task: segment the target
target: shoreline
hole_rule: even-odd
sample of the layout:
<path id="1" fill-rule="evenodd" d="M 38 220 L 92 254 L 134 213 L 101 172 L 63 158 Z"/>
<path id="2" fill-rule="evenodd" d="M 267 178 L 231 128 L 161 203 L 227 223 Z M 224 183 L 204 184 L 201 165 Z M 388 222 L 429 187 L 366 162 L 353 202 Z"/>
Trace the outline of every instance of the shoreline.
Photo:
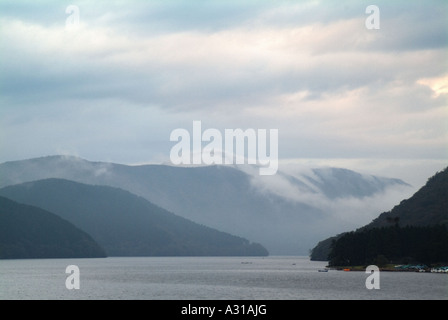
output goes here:
<path id="1" fill-rule="evenodd" d="M 447 274 L 448 276 L 448 269 L 430 268 L 415 268 L 401 269 L 393 267 L 379 267 L 379 271 L 382 272 L 403 272 L 426 273 L 434 273 Z M 339 271 L 350 272 L 354 271 L 355 272 L 366 272 L 366 270 L 367 266 L 339 266 L 331 267 L 327 266 L 326 269 Z"/>

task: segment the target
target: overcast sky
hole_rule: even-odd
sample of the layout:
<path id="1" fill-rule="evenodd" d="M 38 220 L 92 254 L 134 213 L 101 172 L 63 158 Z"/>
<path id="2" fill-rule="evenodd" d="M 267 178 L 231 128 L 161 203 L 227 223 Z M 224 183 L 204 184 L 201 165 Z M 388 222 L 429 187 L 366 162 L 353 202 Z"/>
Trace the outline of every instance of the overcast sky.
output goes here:
<path id="1" fill-rule="evenodd" d="M 203 128 L 279 129 L 279 154 L 281 161 L 336 165 L 409 179 L 434 173 L 448 164 L 448 1 L 278 1 L 60 1 L 0 1 L 0 162 L 57 154 L 75 155 L 93 161 L 108 161 L 127 164 L 168 162 L 173 143 L 168 139 L 175 128 L 192 129 L 193 120 L 201 120 Z M 366 7 L 374 3 L 380 10 L 380 30 L 366 28 Z M 65 11 L 70 4 L 79 8 L 79 27 L 68 27 L 66 21 L 74 15 Z"/>

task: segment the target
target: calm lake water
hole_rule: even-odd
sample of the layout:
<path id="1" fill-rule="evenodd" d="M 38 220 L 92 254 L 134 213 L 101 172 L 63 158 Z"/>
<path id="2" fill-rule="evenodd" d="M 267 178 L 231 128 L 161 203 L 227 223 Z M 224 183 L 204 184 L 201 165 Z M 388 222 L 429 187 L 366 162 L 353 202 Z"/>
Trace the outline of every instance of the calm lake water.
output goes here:
<path id="1" fill-rule="evenodd" d="M 141 258 L 71 259 L 27 260 L 0 260 L 0 299 L 78 299 L 87 300 L 91 299 L 206 300 L 280 300 L 362 299 L 448 299 L 448 274 L 393 272 L 380 272 L 380 289 L 368 290 L 365 285 L 366 280 L 369 275 L 363 272 L 347 272 L 331 270 L 327 272 L 317 272 L 326 266 L 326 262 L 314 262 L 305 257 L 147 257 Z M 67 265 L 77 265 L 80 271 L 80 290 L 70 290 L 66 289 L 66 280 L 70 275 L 65 273 Z"/>

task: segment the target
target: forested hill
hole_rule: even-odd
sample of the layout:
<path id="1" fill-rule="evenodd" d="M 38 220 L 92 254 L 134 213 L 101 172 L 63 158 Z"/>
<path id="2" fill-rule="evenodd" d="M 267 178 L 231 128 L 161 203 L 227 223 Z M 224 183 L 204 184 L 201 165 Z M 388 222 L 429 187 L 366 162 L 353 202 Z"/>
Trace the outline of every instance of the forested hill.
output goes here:
<path id="1" fill-rule="evenodd" d="M 20 204 L 0 196 L 0 259 L 16 259 L 47 258 L 92 258 L 105 257 L 106 255 L 104 251 L 90 236 L 67 221 L 51 213 L 36 207 Z"/>
<path id="2" fill-rule="evenodd" d="M 252 243 L 245 239 L 204 226 L 178 216 L 155 205 L 143 198 L 121 189 L 103 186 L 94 186 L 61 179 L 46 179 L 7 187 L 0 190 L 0 194 L 13 200 L 42 208 L 56 214 L 72 223 L 92 236 L 105 250 L 108 256 L 268 256 L 267 250 L 259 244 Z"/>
<path id="3" fill-rule="evenodd" d="M 398 224 L 400 226 L 428 226 L 440 224 L 448 224 L 448 167 L 442 171 L 429 178 L 426 184 L 414 194 L 411 198 L 404 200 L 398 205 L 394 207 L 391 211 L 382 213 L 379 217 L 366 226 L 366 228 L 381 227 Z"/>
<path id="4" fill-rule="evenodd" d="M 364 229 L 353 232 L 345 233 L 332 244 L 331 250 L 328 258 L 330 266 L 354 266 L 374 264 L 380 266 L 391 263 L 398 264 L 408 264 L 410 263 L 430 265 L 435 264 L 444 264 L 448 263 L 448 230 L 445 225 L 427 226 L 411 226 L 401 227 L 397 226 Z"/>
<path id="5" fill-rule="evenodd" d="M 392 227 L 407 228 L 408 233 L 391 229 L 387 231 L 390 237 L 400 238 L 400 241 L 405 241 L 407 235 L 411 236 L 416 234 L 421 231 L 415 231 L 415 228 L 427 228 L 420 233 L 430 232 L 431 227 L 436 227 L 440 225 L 448 226 L 448 167 L 429 178 L 426 184 L 416 192 L 413 196 L 406 200 L 401 201 L 401 203 L 389 211 L 381 214 L 369 224 L 361 228 L 355 232 L 351 232 L 353 240 L 357 235 L 352 234 L 364 232 L 366 237 L 368 238 L 367 234 L 375 234 L 367 230 Z M 342 238 L 345 234 L 341 234 L 321 241 L 311 252 L 311 260 L 317 260 L 328 261 L 331 250 L 332 243 Z M 392 246 L 397 245 L 394 241 L 388 239 L 388 245 Z M 419 242 L 424 242 L 429 238 L 423 237 Z M 406 227 L 415 227 L 412 230 Z M 347 240 L 348 236 L 344 238 Z"/>

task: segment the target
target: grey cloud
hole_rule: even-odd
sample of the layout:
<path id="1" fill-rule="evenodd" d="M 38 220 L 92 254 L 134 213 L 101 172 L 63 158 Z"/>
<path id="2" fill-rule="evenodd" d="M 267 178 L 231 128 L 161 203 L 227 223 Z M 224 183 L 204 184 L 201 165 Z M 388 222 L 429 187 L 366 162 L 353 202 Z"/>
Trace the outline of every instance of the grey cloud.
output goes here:
<path id="1" fill-rule="evenodd" d="M 8 47 L 3 47 L 5 63 L 0 65 L 3 71 L 2 86 L 7 95 L 19 96 L 20 91 L 39 98 L 39 92 L 46 97 L 71 96 L 91 98 L 109 96 L 144 104 L 150 101 L 168 108 L 208 108 L 218 100 L 230 104 L 236 100 L 256 105 L 271 95 L 307 90 L 311 91 L 309 96 L 315 98 L 327 91 L 356 88 L 381 82 L 385 83 L 396 80 L 409 66 L 395 65 L 393 58 L 387 62 L 375 61 L 375 55 L 363 57 L 361 52 L 354 61 L 351 55 L 339 54 L 328 56 L 309 56 L 318 65 L 298 69 L 293 67 L 288 70 L 272 70 L 269 54 L 253 52 L 244 65 L 233 61 L 238 57 L 228 53 L 215 58 L 211 56 L 200 64 L 163 62 L 157 60 L 149 60 L 142 66 L 133 67 L 112 61 L 108 63 L 108 57 L 85 57 L 77 53 L 61 55 L 56 51 L 44 56 L 34 56 L 32 48 L 27 53 L 15 48 L 8 57 Z M 150 24 L 165 21 L 167 25 L 162 29 L 179 32 L 183 22 L 186 30 L 196 30 L 202 33 L 207 29 L 206 25 L 220 24 L 213 18 L 218 16 L 235 19 L 226 28 L 237 27 L 251 16 L 262 15 L 264 10 L 273 9 L 267 2 L 257 6 L 253 1 L 241 5 L 220 3 L 216 5 L 167 3 L 155 2 L 144 5 L 135 3 L 127 6 L 125 10 L 113 13 L 110 21 L 106 25 L 116 32 L 127 29 L 120 26 L 131 26 L 131 30 L 151 30 Z M 362 50 L 385 50 L 393 56 L 391 43 L 402 43 L 397 46 L 405 47 L 410 44 L 431 50 L 436 45 L 445 45 L 440 40 L 446 38 L 447 28 L 440 28 L 444 20 L 439 18 L 428 24 L 424 14 L 411 11 L 405 18 L 406 23 L 402 23 L 401 19 L 390 26 L 386 25 L 380 32 L 378 38 Z M 315 16 L 307 14 L 318 20 L 332 13 L 334 20 L 356 16 L 359 4 L 349 1 L 346 5 L 312 6 L 303 12 L 323 12 Z M 102 3 L 94 11 L 100 12 L 99 7 L 111 11 L 123 8 L 113 2 L 109 5 Z M 193 27 L 184 15 L 192 15 L 197 26 Z M 23 57 L 19 61 L 11 61 L 18 50 Z M 296 26 L 302 25 L 301 17 L 304 13 L 299 11 Z M 80 6 L 89 12 L 87 3 L 81 2 Z M 182 47 L 172 47 L 182 55 Z M 179 25 L 178 31 L 169 28 L 174 25 Z M 196 15 L 203 15 L 206 19 L 197 19 Z M 253 13 L 246 8 L 257 8 Z M 337 43 L 327 48 L 332 51 Z M 244 18 L 238 18 L 237 10 Z M 144 38 L 136 38 L 136 43 Z M 144 10 L 131 11 L 136 8 Z M 385 58 L 381 54 L 378 59 Z"/>
<path id="2" fill-rule="evenodd" d="M 418 151 L 410 140 L 401 145 L 398 138 L 420 130 L 423 136 L 436 127 L 440 137 L 446 133 L 434 115 L 421 124 L 401 121 L 408 115 L 446 106 L 446 94 L 435 97 L 429 87 L 415 84 L 419 79 L 444 76 L 447 70 L 442 58 L 446 55 L 447 35 L 446 10 L 448 5 L 445 1 L 377 2 L 381 10 L 381 30 L 369 31 L 364 26 L 366 1 L 323 2 L 255 1 L 185 2 L 173 1 L 132 2 L 111 1 L 77 1 L 85 27 L 80 33 L 65 34 L 64 30 L 66 2 L 47 1 L 41 4 L 18 0 L 14 5 L 2 2 L 0 6 L 2 24 L 0 50 L 0 79 L 2 114 L 8 115 L 0 120 L 7 133 L 27 132 L 30 137 L 15 138 L 7 142 L 7 150 L 13 150 L 15 145 L 27 145 L 38 156 L 39 142 L 48 154 L 56 148 L 82 150 L 100 155 L 98 144 L 116 145 L 115 157 L 124 149 L 149 156 L 150 151 L 141 149 L 150 140 L 160 153 L 170 147 L 162 146 L 165 132 L 151 129 L 144 131 L 145 126 L 171 127 L 200 118 L 216 126 L 225 124 L 255 126 L 261 124 L 282 129 L 280 145 L 284 156 L 344 157 L 395 155 L 414 157 L 420 152 L 432 157 L 440 157 L 441 151 L 432 144 L 423 144 Z M 340 98 L 349 96 L 357 90 L 362 90 L 363 101 L 356 100 L 350 111 L 345 111 Z M 383 115 L 385 124 L 375 129 L 376 122 L 369 123 L 365 118 L 375 114 L 371 108 L 377 108 L 376 113 Z M 293 33 L 308 28 L 316 34 L 295 38 Z M 132 124 L 139 117 L 147 117 L 147 123 Z M 158 112 L 167 114 L 159 125 L 160 115 L 153 116 Z M 47 136 L 52 136 L 50 146 L 44 143 Z M 9 25 L 13 21 L 22 23 L 21 27 Z M 331 113 L 333 107 L 342 109 L 340 113 Z M 100 147 L 101 151 L 112 152 L 109 147 Z M 31 136 L 33 131 L 38 131 L 38 139 Z M 156 142 L 145 135 L 158 136 Z M 302 98 L 290 98 L 296 94 L 303 94 Z M 129 132 L 127 136 L 119 136 L 123 132 Z M 291 113 L 282 117 L 285 110 Z"/>

